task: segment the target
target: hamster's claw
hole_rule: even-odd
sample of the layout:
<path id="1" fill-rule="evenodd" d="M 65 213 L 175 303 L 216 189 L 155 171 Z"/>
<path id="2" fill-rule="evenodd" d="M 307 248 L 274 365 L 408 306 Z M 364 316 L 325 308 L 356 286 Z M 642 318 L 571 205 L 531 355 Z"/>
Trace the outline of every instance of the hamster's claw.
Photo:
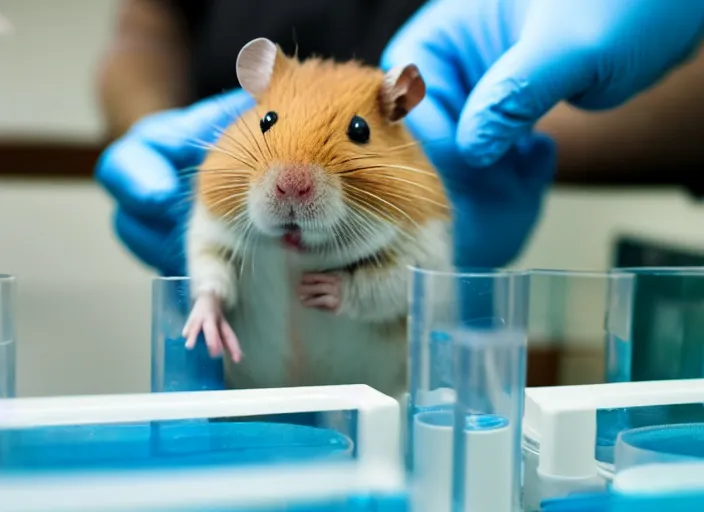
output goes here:
<path id="1" fill-rule="evenodd" d="M 198 336 L 202 330 L 211 357 L 217 357 L 222 353 L 223 345 L 227 348 L 235 362 L 239 362 L 242 356 L 242 352 L 237 338 L 233 330 L 223 315 L 220 303 L 214 296 L 204 295 L 197 299 L 182 333 L 186 340 L 185 347 L 190 350 L 195 346 Z"/>
<path id="2" fill-rule="evenodd" d="M 337 274 L 330 274 L 320 273 L 318 274 L 307 274 L 303 275 L 299 289 L 299 293 L 301 304 L 305 307 L 314 308 L 329 311 L 333 313 L 338 313 L 342 302 L 342 279 Z"/>

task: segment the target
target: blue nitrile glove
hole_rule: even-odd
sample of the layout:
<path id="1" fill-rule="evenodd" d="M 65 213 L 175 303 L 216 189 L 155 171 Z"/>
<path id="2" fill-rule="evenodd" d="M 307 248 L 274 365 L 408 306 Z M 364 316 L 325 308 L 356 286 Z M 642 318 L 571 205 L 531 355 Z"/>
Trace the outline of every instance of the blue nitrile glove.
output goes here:
<path id="1" fill-rule="evenodd" d="M 542 194 L 551 179 L 552 151 L 544 139 L 531 135 L 533 124 L 563 98 L 584 108 L 605 108 L 615 106 L 650 85 L 689 54 L 700 40 L 704 24 L 704 0 L 434 0 L 425 5 L 392 39 L 381 61 L 384 68 L 412 62 L 418 66 L 427 84 L 427 97 L 408 117 L 409 128 L 423 141 L 430 156 L 448 179 L 460 216 L 459 235 L 465 239 L 463 261 L 470 264 L 488 263 L 498 265 L 518 251 L 536 219 Z M 464 186 L 451 185 L 450 178 Z M 475 258 L 483 250 L 486 258 Z"/>
<path id="2" fill-rule="evenodd" d="M 115 220 L 115 229 L 120 240 L 142 261 L 165 275 L 183 275 L 185 271 L 185 259 L 183 243 L 185 217 L 190 204 L 191 182 L 195 166 L 201 163 L 205 152 L 201 143 L 212 143 L 217 137 L 217 131 L 233 121 L 236 117 L 254 104 L 250 96 L 238 89 L 231 92 L 203 100 L 186 108 L 171 110 L 149 116 L 138 122 L 121 138 L 108 147 L 99 159 L 96 170 L 96 179 L 118 202 Z"/>

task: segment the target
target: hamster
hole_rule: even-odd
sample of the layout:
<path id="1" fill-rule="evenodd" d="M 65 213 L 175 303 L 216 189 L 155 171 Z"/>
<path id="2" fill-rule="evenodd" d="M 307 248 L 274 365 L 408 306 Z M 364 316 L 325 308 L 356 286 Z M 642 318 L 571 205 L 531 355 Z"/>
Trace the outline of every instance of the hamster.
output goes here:
<path id="1" fill-rule="evenodd" d="M 226 128 L 206 156 L 196 174 L 195 195 L 186 234 L 187 267 L 194 305 L 183 331 L 187 347 L 193 347 L 201 330 L 212 356 L 224 351 L 226 385 L 231 388 L 257 388 L 364 383 L 397 398 L 406 390 L 407 349 L 406 336 L 409 266 L 440 269 L 451 267 L 450 205 L 440 177 L 401 121 L 423 99 L 426 87 L 417 67 L 411 64 L 387 72 L 353 61 L 344 62 L 315 58 L 303 60 L 285 55 L 278 45 L 263 37 L 245 44 L 238 56 L 235 69 L 241 86 L 257 103 Z"/>

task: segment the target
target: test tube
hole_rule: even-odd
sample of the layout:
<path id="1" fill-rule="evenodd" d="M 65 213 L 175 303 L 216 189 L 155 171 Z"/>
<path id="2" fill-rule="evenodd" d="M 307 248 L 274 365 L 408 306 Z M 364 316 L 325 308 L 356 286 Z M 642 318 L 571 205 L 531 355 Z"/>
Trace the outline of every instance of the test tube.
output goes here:
<path id="1" fill-rule="evenodd" d="M 9 275 L 0 275 L 0 398 L 14 398 L 16 394 L 16 342 L 15 309 L 16 281 L 14 277 Z"/>
<path id="2" fill-rule="evenodd" d="M 439 272 L 413 268 L 411 283 L 411 311 L 409 324 L 410 377 L 407 460 L 411 475 L 414 510 L 512 512 L 520 507 L 520 440 L 525 380 L 528 274 L 520 272 Z"/>
<path id="3" fill-rule="evenodd" d="M 152 282 L 152 327 L 151 392 L 198 391 L 224 389 L 223 367 L 221 358 L 210 358 L 205 343 L 199 341 L 191 351 L 186 349 L 182 331 L 191 309 L 191 301 L 189 289 L 190 280 L 185 277 L 157 277 Z"/>

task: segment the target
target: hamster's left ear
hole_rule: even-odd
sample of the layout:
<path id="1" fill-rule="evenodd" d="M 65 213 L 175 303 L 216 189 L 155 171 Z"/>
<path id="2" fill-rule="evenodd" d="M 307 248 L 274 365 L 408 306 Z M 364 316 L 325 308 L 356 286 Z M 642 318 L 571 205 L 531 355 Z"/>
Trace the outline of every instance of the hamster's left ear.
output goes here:
<path id="1" fill-rule="evenodd" d="M 266 38 L 257 38 L 246 44 L 240 51 L 237 58 L 236 67 L 237 77 L 241 87 L 248 93 L 255 98 L 266 90 L 270 83 L 276 69 L 284 64 L 285 57 L 277 45 Z"/>
<path id="2" fill-rule="evenodd" d="M 383 112 L 389 121 L 396 122 L 402 119 L 414 108 L 421 102 L 425 95 L 426 89 L 425 83 L 417 67 L 412 64 L 397 67 L 388 71 L 384 77 L 380 91 L 380 101 Z"/>

